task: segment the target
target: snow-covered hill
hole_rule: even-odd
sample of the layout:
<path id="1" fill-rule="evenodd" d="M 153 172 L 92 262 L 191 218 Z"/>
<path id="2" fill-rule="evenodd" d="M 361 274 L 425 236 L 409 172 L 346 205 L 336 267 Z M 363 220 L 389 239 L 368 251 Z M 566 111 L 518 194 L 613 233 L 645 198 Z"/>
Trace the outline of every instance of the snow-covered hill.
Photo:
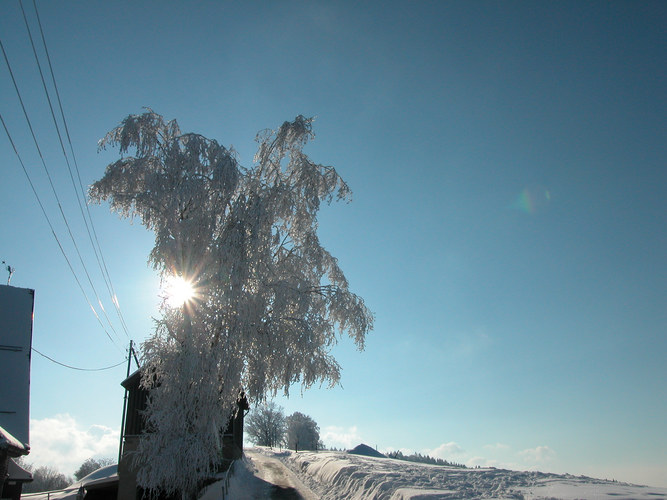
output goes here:
<path id="1" fill-rule="evenodd" d="M 523 472 L 491 468 L 467 469 L 419 464 L 385 458 L 378 458 L 355 455 L 344 452 L 294 452 L 256 448 L 252 451 L 278 459 L 318 496 L 325 500 L 342 499 L 360 499 L 415 500 L 491 498 L 496 499 L 614 499 L 654 499 L 667 498 L 667 488 L 656 488 L 596 479 L 580 476 L 550 474 L 538 472 Z M 245 465 L 253 470 L 252 462 Z"/>

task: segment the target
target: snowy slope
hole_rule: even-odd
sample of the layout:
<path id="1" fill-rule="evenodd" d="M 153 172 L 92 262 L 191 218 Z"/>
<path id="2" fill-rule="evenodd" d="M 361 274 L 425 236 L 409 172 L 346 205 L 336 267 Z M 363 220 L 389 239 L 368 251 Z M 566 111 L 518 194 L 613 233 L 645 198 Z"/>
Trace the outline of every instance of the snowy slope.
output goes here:
<path id="1" fill-rule="evenodd" d="M 489 498 L 496 499 L 598 499 L 667 499 L 667 488 L 655 488 L 595 479 L 581 476 L 561 475 L 536 472 L 523 472 L 490 468 L 464 469 L 413 463 L 385 458 L 374 458 L 339 452 L 298 452 L 270 450 L 266 448 L 254 448 L 255 451 L 278 459 L 290 469 L 314 492 L 324 500 L 345 499 L 359 499 L 416 500 Z"/>

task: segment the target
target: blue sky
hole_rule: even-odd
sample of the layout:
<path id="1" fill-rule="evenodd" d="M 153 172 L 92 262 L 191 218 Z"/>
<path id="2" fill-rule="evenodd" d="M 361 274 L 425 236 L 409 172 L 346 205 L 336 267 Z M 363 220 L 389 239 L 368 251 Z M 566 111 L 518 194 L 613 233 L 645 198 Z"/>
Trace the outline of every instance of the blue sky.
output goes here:
<path id="1" fill-rule="evenodd" d="M 376 314 L 376 326 L 361 354 L 345 339 L 334 350 L 343 368 L 342 388 L 293 390 L 290 399 L 278 399 L 287 412 L 302 411 L 316 419 L 329 446 L 355 445 L 362 441 L 379 448 L 429 452 L 454 461 L 584 474 L 667 487 L 667 339 L 666 62 L 666 4 L 659 2 L 395 2 L 354 4 L 342 2 L 225 3 L 224 2 L 37 2 L 83 182 L 87 185 L 100 178 L 115 152 L 97 153 L 97 141 L 127 115 L 148 106 L 190 130 L 235 147 L 243 165 L 251 165 L 256 131 L 275 127 L 297 115 L 315 116 L 316 139 L 306 150 L 314 161 L 335 166 L 354 192 L 354 202 L 326 207 L 320 216 L 321 241 L 338 258 L 352 286 Z M 6 136 L 0 133 L 0 257 L 17 269 L 11 284 L 36 289 L 33 346 L 57 360 L 82 367 L 107 366 L 122 361 L 128 339 L 119 326 L 115 347 L 97 323 L 53 239 Z M 71 437 L 72 470 L 91 453 L 109 453 L 121 419 L 123 367 L 91 374 L 67 370 L 35 355 L 32 366 L 33 460 L 45 460 L 65 445 L 47 437 L 61 432 Z M 48 109 L 18 1 L 0 4 L 0 35 L 46 161 L 91 274 L 97 271 Z M 138 224 L 119 219 L 103 205 L 92 210 L 101 245 L 132 339 L 141 342 L 150 332 L 157 305 L 158 279 L 146 263 L 153 237 Z M 77 258 L 57 211 L 4 61 L 0 61 L 0 110 L 69 255 Z M 32 2 L 24 3 L 33 34 L 41 47 Z M 92 278 L 101 292 L 104 288 L 99 272 Z"/>

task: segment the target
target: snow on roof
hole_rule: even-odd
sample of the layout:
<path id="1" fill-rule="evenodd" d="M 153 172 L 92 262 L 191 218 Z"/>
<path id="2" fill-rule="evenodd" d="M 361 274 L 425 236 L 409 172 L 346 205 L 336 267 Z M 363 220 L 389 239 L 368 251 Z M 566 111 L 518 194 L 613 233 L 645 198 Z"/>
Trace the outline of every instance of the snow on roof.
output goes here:
<path id="1" fill-rule="evenodd" d="M 16 456 L 25 455 L 29 453 L 29 446 L 23 444 L 16 438 L 10 433 L 0 426 L 0 449 L 7 450 L 10 456 Z"/>

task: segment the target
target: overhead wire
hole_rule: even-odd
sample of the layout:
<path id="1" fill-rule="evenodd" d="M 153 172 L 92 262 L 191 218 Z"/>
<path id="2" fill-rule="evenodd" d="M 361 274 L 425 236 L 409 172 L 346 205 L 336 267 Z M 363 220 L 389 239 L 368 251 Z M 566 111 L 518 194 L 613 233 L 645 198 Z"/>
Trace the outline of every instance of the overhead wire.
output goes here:
<path id="1" fill-rule="evenodd" d="M 61 148 L 76 195 L 78 205 L 86 227 L 92 245 L 92 239 L 86 218 L 81 203 L 81 198 L 74 179 L 70 162 L 65 149 L 57 120 L 53 108 L 51 98 L 44 77 L 39 59 L 23 4 L 22 0 L 19 2 L 35 59 L 49 107 Z M 65 215 L 59 198 L 54 186 L 47 168 L 38 146 L 37 146 L 43 164 L 51 185 L 52 190 L 57 202 L 65 224 L 69 233 L 89 284 L 92 289 L 98 304 L 109 326 L 116 336 L 120 339 L 106 311 L 84 261 Z M 93 248 L 97 257 L 97 251 L 93 243 Z M 33 134 L 36 146 L 37 142 Z"/>
<path id="2" fill-rule="evenodd" d="M 118 349 L 121 349 L 109 333 L 91 302 L 68 257 L 59 239 L 56 234 L 55 229 L 40 198 L 11 135 L 2 115 L 0 113 L 0 120 L 12 147 L 27 178 L 33 192 L 44 215 L 61 252 L 63 255 L 84 297 L 107 336 Z M 31 122 L 29 118 L 7 55 L 1 39 L 0 40 L 0 46 L 20 103 L 34 142 L 55 196 L 61 213 L 81 260 L 81 256 L 64 213 L 47 167 L 35 135 Z"/>
<path id="3" fill-rule="evenodd" d="M 58 104 L 61 118 L 77 176 L 82 199 L 84 200 L 83 206 L 86 207 L 87 218 L 83 212 L 81 200 L 71 172 L 70 163 L 66 161 L 70 172 L 70 177 L 73 183 L 88 235 L 108 291 L 126 337 L 130 338 L 129 332 L 119 304 L 118 300 L 97 234 L 90 211 L 89 206 L 85 201 L 86 196 L 70 134 L 53 68 L 36 2 L 36 0 L 32 0 L 40 33 L 41 38 Z M 30 31 L 22 4 L 21 0 L 21 6 L 28 31 L 30 36 Z M 62 148 L 62 141 L 56 121 L 54 116 L 54 120 Z M 67 161 L 67 155 L 64 153 L 64 146 L 62 150 Z M 48 104 L 51 106 L 50 99 Z"/>
<path id="4" fill-rule="evenodd" d="M 30 176 L 20 155 L 1 113 L 0 114 L 0 120 L 10 143 L 16 155 L 33 193 L 44 216 L 55 240 L 72 274 L 84 297 L 96 318 L 102 327 L 106 335 L 117 348 L 119 348 L 106 329 L 95 309 L 89 299 L 86 292 L 73 267 L 55 231 L 55 229 L 38 194 Z M 0 48 L 2 48 L 2 43 L 0 40 Z"/>
<path id="5" fill-rule="evenodd" d="M 88 371 L 86 372 L 101 371 L 108 370 L 119 366 L 125 364 L 126 359 L 116 364 L 110 366 L 99 368 L 85 368 L 77 367 L 60 362 L 54 359 L 32 347 L 31 349 L 38 354 L 54 363 L 67 368 L 79 371 Z"/>

